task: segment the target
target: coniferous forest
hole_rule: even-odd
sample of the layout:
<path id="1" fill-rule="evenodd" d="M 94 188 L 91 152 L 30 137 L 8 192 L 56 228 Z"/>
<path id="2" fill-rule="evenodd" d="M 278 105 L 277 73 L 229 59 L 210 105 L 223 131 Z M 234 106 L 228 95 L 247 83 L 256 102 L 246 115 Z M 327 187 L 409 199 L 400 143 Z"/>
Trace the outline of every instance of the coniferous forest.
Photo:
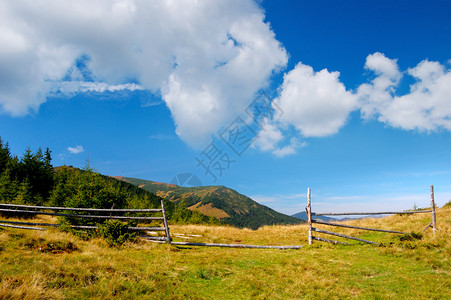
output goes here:
<path id="1" fill-rule="evenodd" d="M 22 158 L 12 154 L 8 143 L 0 139 L 0 203 L 70 207 L 119 209 L 126 208 L 132 209 L 141 208 L 155 208 L 160 207 L 161 198 L 152 193 L 141 189 L 133 185 L 108 176 L 101 175 L 90 168 L 89 163 L 82 169 L 67 166 L 53 167 L 51 161 L 51 151 L 48 147 L 43 153 L 41 147 L 34 153 L 30 148 L 26 149 Z M 175 204 L 168 200 L 164 200 L 168 219 L 175 223 L 192 223 L 196 224 L 207 223 L 219 223 L 216 219 L 205 216 L 198 212 L 188 210 L 182 205 Z M 79 219 L 72 219 L 71 223 L 83 222 L 85 223 L 90 221 Z"/>

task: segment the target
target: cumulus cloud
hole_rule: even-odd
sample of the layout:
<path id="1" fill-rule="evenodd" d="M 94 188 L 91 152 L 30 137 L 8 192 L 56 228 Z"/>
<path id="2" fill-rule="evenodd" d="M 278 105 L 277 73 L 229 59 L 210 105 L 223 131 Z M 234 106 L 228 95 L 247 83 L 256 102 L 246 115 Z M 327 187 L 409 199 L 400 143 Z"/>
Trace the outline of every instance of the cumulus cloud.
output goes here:
<path id="1" fill-rule="evenodd" d="M 451 72 L 438 62 L 433 62 L 426 59 L 413 68 L 409 68 L 406 73 L 414 80 L 408 93 L 403 95 L 396 94 L 400 79 L 405 75 L 398 70 L 397 61 L 386 58 L 383 54 L 377 53 L 368 57 L 365 66 L 368 70 L 375 71 L 376 77 L 370 83 L 362 84 L 358 89 L 357 93 L 360 99 L 362 115 L 365 119 L 374 118 L 391 126 L 407 130 L 432 131 L 442 129 L 451 130 Z"/>
<path id="2" fill-rule="evenodd" d="M 310 66 L 298 63 L 294 69 L 285 74 L 281 88 L 279 97 L 274 100 L 276 105 L 284 112 L 280 117 L 278 121 L 292 125 L 305 137 L 320 137 L 335 134 L 346 122 L 348 116 L 351 111 L 357 108 L 357 97 L 351 92 L 346 90 L 345 85 L 338 80 L 339 72 L 329 72 L 326 68 L 316 73 Z"/>
<path id="3" fill-rule="evenodd" d="M 358 109 L 358 98 L 352 91 L 348 91 L 344 85 L 339 79 L 340 72 L 330 72 L 326 69 L 316 72 L 311 67 L 300 62 L 291 70 L 284 75 L 283 82 L 279 88 L 279 95 L 272 103 L 274 110 L 284 112 L 276 115 L 272 120 L 266 120 L 265 126 L 259 134 L 259 138 L 254 145 L 262 151 L 270 151 L 274 156 L 281 157 L 296 154 L 298 150 L 306 146 L 306 142 L 301 140 L 310 137 L 325 137 L 336 133 L 344 126 L 351 111 Z M 281 142 L 289 138 L 289 143 L 281 147 Z M 295 132 L 289 130 L 295 127 Z"/>
<path id="4" fill-rule="evenodd" d="M 259 149 L 264 152 L 270 152 L 277 157 L 284 157 L 290 155 L 296 154 L 298 150 L 306 146 L 306 142 L 301 142 L 299 138 L 295 136 L 291 137 L 286 145 L 282 145 L 285 139 L 285 136 L 280 127 L 280 124 L 275 124 L 271 123 L 271 120 L 265 119 L 261 130 L 258 135 L 258 137 L 253 144 L 253 147 Z"/>
<path id="5" fill-rule="evenodd" d="M 259 131 L 258 137 L 255 141 L 254 144 L 255 146 L 263 151 L 272 151 L 276 149 L 276 145 L 281 141 L 282 141 L 284 137 L 283 134 L 279 128 L 275 125 L 269 122 L 268 119 L 265 119 L 264 126 L 260 132 Z"/>
<path id="6" fill-rule="evenodd" d="M 104 0 L 54 1 L 5 0 L 0 2 L 0 112 L 21 116 L 37 111 L 51 93 L 61 93 L 69 97 L 76 93 L 126 93 L 139 91 L 159 95 L 170 109 L 179 137 L 192 146 L 204 146 L 211 136 L 245 110 L 258 90 L 267 86 L 271 75 L 284 67 L 288 59 L 287 52 L 277 40 L 260 7 L 253 0 L 183 1 Z M 324 70 L 315 71 L 310 66 L 300 63 L 285 74 L 274 104 L 285 113 L 270 120 L 271 127 L 261 132 L 258 147 L 279 156 L 292 154 L 303 145 L 300 141 L 310 137 L 323 137 L 337 133 L 345 124 L 350 112 L 360 109 L 363 119 L 374 118 L 391 126 L 408 130 L 451 130 L 451 75 L 447 67 L 437 62 L 426 60 L 404 72 L 400 70 L 396 59 L 387 58 L 384 54 L 377 52 L 368 56 L 364 66 L 367 71 L 375 74 L 374 79 L 359 86 L 356 91 L 349 91 L 339 79 L 340 72 Z M 407 94 L 400 95 L 397 88 L 404 75 L 414 80 Z M 287 128 L 295 128 L 297 135 L 289 134 Z"/>
<path id="7" fill-rule="evenodd" d="M 374 118 L 390 126 L 406 130 L 433 131 L 441 129 L 451 130 L 451 73 L 444 65 L 426 59 L 414 67 L 404 72 L 400 70 L 396 59 L 387 58 L 384 54 L 377 52 L 367 56 L 364 68 L 369 72 L 374 73 L 374 77 L 370 82 L 361 84 L 355 91 L 347 90 L 343 83 L 339 81 L 339 72 L 330 72 L 326 69 L 316 72 L 310 66 L 299 63 L 291 70 L 285 74 L 283 82 L 279 89 L 279 95 L 272 103 L 284 113 L 266 123 L 269 123 L 260 134 L 255 146 L 264 151 L 270 151 L 277 156 L 293 154 L 303 145 L 300 140 L 310 137 L 323 137 L 337 133 L 345 125 L 350 112 L 360 110 L 363 119 L 370 119 Z M 399 93 L 399 83 L 406 75 L 412 82 L 409 91 L 403 94 Z M 291 143 L 284 147 L 277 146 L 289 135 L 292 139 Z M 297 134 L 287 133 L 289 127 L 293 127 L 297 130 Z"/>
<path id="8" fill-rule="evenodd" d="M 365 69 L 375 73 L 377 77 L 370 83 L 366 83 L 359 86 L 357 93 L 359 96 L 362 116 L 367 119 L 372 117 L 378 113 L 378 112 L 387 108 L 392 100 L 395 93 L 395 89 L 403 75 L 399 70 L 396 59 L 390 59 L 381 53 L 377 52 L 370 55 L 366 58 Z"/>
<path id="9" fill-rule="evenodd" d="M 84 152 L 84 150 L 83 146 L 79 145 L 78 145 L 74 147 L 68 147 L 67 149 L 70 153 L 75 154 L 79 154 Z"/>
<path id="10" fill-rule="evenodd" d="M 308 145 L 305 141 L 301 142 L 298 137 L 291 137 L 289 142 L 290 143 L 284 146 L 280 147 L 279 147 L 273 150 L 272 153 L 273 154 L 277 157 L 284 157 L 290 155 L 296 154 L 298 150 Z"/>
<path id="11" fill-rule="evenodd" d="M 237 11 L 238 7 L 228 6 L 225 11 L 233 11 L 233 19 L 224 18 L 223 11 L 216 8 L 210 9 L 204 14 L 212 14 L 228 23 L 226 26 L 216 23 L 211 29 L 215 30 L 218 38 L 215 42 L 215 47 L 218 51 L 210 54 L 210 45 L 203 45 L 195 52 L 184 51 L 179 57 L 176 69 L 171 74 L 167 83 L 162 90 L 162 94 L 175 119 L 179 136 L 189 142 L 197 139 L 201 142 L 206 142 L 199 137 L 208 137 L 216 132 L 219 127 L 235 117 L 249 105 L 256 91 L 265 86 L 269 77 L 273 71 L 285 65 L 287 61 L 287 54 L 280 44 L 274 37 L 274 33 L 270 30 L 269 25 L 263 22 L 264 16 L 259 9 L 248 7 L 249 11 Z"/>
<path id="12" fill-rule="evenodd" d="M 171 111 L 180 137 L 190 145 L 201 145 L 225 123 L 242 111 L 249 104 L 257 90 L 265 86 L 273 72 L 277 71 L 287 63 L 287 52 L 277 40 L 258 5 L 251 0 L 189 1 L 152 1 L 130 0 L 108 1 L 104 0 L 56 1 L 46 0 L 38 1 L 13 0 L 0 2 L 0 106 L 2 111 L 17 116 L 37 111 L 49 93 L 55 90 L 68 93 L 145 89 L 160 94 Z M 82 71 L 74 67 L 79 57 L 89 57 L 85 67 L 91 74 L 87 81 Z"/>

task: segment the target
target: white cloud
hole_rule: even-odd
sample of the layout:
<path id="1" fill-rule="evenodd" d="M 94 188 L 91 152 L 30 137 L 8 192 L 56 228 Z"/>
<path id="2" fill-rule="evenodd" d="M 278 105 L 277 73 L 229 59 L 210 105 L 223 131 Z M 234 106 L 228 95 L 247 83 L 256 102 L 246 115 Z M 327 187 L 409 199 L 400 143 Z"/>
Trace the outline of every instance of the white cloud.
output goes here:
<path id="1" fill-rule="evenodd" d="M 397 59 L 389 59 L 383 54 L 377 51 L 376 53 L 368 55 L 366 60 L 365 67 L 366 69 L 374 71 L 376 74 L 385 76 L 386 78 L 390 79 L 395 82 L 399 80 L 401 75 L 397 64 Z"/>
<path id="2" fill-rule="evenodd" d="M 296 154 L 298 150 L 306 146 L 306 142 L 301 142 L 298 137 L 294 136 L 290 138 L 289 143 L 283 146 L 281 145 L 285 138 L 281 128 L 285 127 L 280 124 L 274 124 L 266 118 L 262 122 L 263 126 L 258 135 L 258 137 L 253 144 L 253 147 L 257 148 L 264 152 L 270 152 L 277 157 L 284 157 L 290 155 Z"/>
<path id="3" fill-rule="evenodd" d="M 274 100 L 276 105 L 284 112 L 277 121 L 292 125 L 305 137 L 321 137 L 337 133 L 340 128 L 345 124 L 348 116 L 351 111 L 357 108 L 357 99 L 355 95 L 346 89 L 344 85 L 338 80 L 339 72 L 330 72 L 326 69 L 316 72 L 309 66 L 298 63 L 294 69 L 285 74 L 279 97 Z"/>
<path id="4" fill-rule="evenodd" d="M 277 156 L 282 156 L 295 153 L 299 146 L 300 137 L 320 137 L 335 134 L 345 124 L 350 112 L 360 109 L 363 119 L 377 118 L 377 120 L 393 127 L 400 128 L 406 130 L 435 131 L 440 129 L 451 130 L 451 73 L 444 65 L 427 60 L 421 61 L 418 65 L 403 72 L 399 70 L 397 59 L 389 59 L 384 54 L 377 52 L 368 56 L 364 65 L 365 69 L 375 74 L 374 78 L 368 83 L 361 84 L 355 92 L 349 91 L 339 80 L 339 72 L 330 72 L 326 69 L 316 72 L 309 66 L 300 63 L 284 75 L 284 80 L 279 89 L 279 96 L 274 100 L 273 104 L 283 111 L 282 115 L 275 117 L 260 134 L 260 138 L 255 144 L 263 151 L 270 151 Z M 415 80 L 410 86 L 409 92 L 403 95 L 398 95 L 398 86 L 405 73 Z M 285 137 L 286 128 L 292 126 L 299 132 L 292 136 L 293 143 L 281 148 L 277 146 Z"/>
<path id="5" fill-rule="evenodd" d="M 269 120 L 265 119 L 264 126 L 260 132 L 259 131 L 258 137 L 255 141 L 253 145 L 263 151 L 272 151 L 276 149 L 276 145 L 281 141 L 284 139 L 283 135 L 280 129 L 276 126 L 268 121 Z"/>
<path id="6" fill-rule="evenodd" d="M 0 2 L 0 111 L 16 116 L 36 112 L 50 93 L 59 92 L 70 96 L 76 93 L 123 93 L 143 90 L 160 95 L 170 109 L 180 138 L 192 146 L 204 146 L 212 134 L 243 112 L 258 90 L 267 86 L 271 75 L 287 65 L 288 56 L 284 48 L 276 39 L 260 7 L 253 0 L 183 1 L 104 0 L 54 1 L 5 0 Z M 367 56 L 365 68 L 376 75 L 371 82 L 363 84 L 353 94 L 339 81 L 339 72 L 330 72 L 326 69 L 316 72 L 309 66 L 299 63 L 286 74 L 275 102 L 285 113 L 272 120 L 274 127 L 260 134 L 259 147 L 278 156 L 294 154 L 303 145 L 299 141 L 307 137 L 322 137 L 337 133 L 345 124 L 350 112 L 360 108 L 363 119 L 375 118 L 391 126 L 409 130 L 451 130 L 451 74 L 446 67 L 437 62 L 426 60 L 405 72 L 400 71 L 396 59 L 390 59 L 378 52 Z M 415 80 L 407 95 L 396 95 L 399 82 L 406 73 Z M 298 134 L 288 137 L 286 127 L 294 127 Z M 79 57 L 87 57 L 84 67 L 76 64 Z M 288 145 L 280 146 L 282 142 L 292 137 Z"/>
<path id="7" fill-rule="evenodd" d="M 142 86 L 132 83 L 120 84 L 112 85 L 102 82 L 96 82 L 74 81 L 66 81 L 62 82 L 56 83 L 54 88 L 50 91 L 54 93 L 59 92 L 66 94 L 80 93 L 95 92 L 99 93 L 110 92 L 128 91 L 145 90 Z"/>
<path id="8" fill-rule="evenodd" d="M 298 150 L 308 145 L 307 144 L 306 141 L 302 142 L 296 137 L 291 137 L 290 140 L 289 144 L 284 146 L 283 147 L 274 149 L 272 152 L 276 157 L 284 157 L 290 155 L 296 154 Z"/>
<path id="9" fill-rule="evenodd" d="M 13 0 L 0 2 L 0 107 L 4 112 L 17 116 L 37 111 L 50 91 L 57 89 L 70 95 L 73 91 L 84 92 L 123 91 L 143 88 L 160 94 L 170 109 L 181 138 L 191 145 L 202 145 L 211 135 L 248 105 L 256 91 L 265 86 L 270 76 L 286 64 L 287 54 L 264 19 L 264 14 L 257 4 L 251 0 L 215 1 L 155 1 L 125 0 L 111 1 L 101 0 L 59 1 L 43 0 L 39 1 Z M 84 55 L 90 58 L 86 65 L 96 83 L 83 83 L 83 73 L 73 67 L 76 59 Z M 59 82 L 68 77 L 75 82 Z"/>
<path id="10" fill-rule="evenodd" d="M 75 154 L 79 154 L 84 152 L 85 151 L 83 147 L 84 146 L 78 145 L 74 147 L 68 147 L 67 149 L 70 153 Z"/>
<path id="11" fill-rule="evenodd" d="M 426 60 L 419 63 L 416 67 L 408 69 L 407 72 L 415 81 L 410 87 L 409 93 L 402 95 L 396 95 L 397 88 L 402 75 L 398 68 L 397 61 L 388 59 L 383 54 L 377 53 L 367 57 L 366 68 L 376 73 L 376 77 L 371 83 L 363 84 L 359 87 L 357 93 L 360 99 L 362 115 L 366 119 L 374 117 L 391 126 L 407 130 L 433 131 L 440 129 L 451 130 L 451 72 L 439 63 Z"/>
<path id="12" fill-rule="evenodd" d="M 378 113 L 381 109 L 385 109 L 389 104 L 393 97 L 395 91 L 395 87 L 397 86 L 402 75 L 398 68 L 397 61 L 386 58 L 383 54 L 377 52 L 368 56 L 365 65 L 365 69 L 374 72 L 377 76 L 370 84 L 366 83 L 359 86 L 357 93 L 359 96 L 362 116 L 367 119 L 372 117 Z"/>
<path id="13" fill-rule="evenodd" d="M 338 80 L 339 72 L 329 72 L 326 68 L 316 73 L 311 66 L 298 63 L 293 70 L 286 73 L 282 84 L 279 89 L 279 95 L 273 102 L 274 109 L 283 113 L 275 115 L 273 120 L 266 120 L 264 129 L 259 133 L 259 138 L 254 145 L 264 151 L 271 151 L 275 156 L 280 157 L 296 154 L 298 150 L 307 145 L 305 141 L 301 143 L 301 137 L 322 137 L 337 133 L 342 126 L 344 126 L 350 112 L 358 108 L 358 103 L 356 95 L 346 89 L 343 83 Z M 287 136 L 291 137 L 288 145 L 279 146 L 280 142 L 284 140 Z M 297 132 L 288 134 L 290 127 L 294 127 Z"/>
<path id="14" fill-rule="evenodd" d="M 263 22 L 264 16 L 258 8 L 246 4 L 243 12 L 234 4 L 227 6 L 224 11 L 217 7 L 210 7 L 208 14 L 216 16 L 213 20 L 214 24 L 210 24 L 212 30 L 216 37 L 212 45 L 201 43 L 196 51 L 182 51 L 177 60 L 177 66 L 170 76 L 169 80 L 163 89 L 162 94 L 175 119 L 179 136 L 189 143 L 194 141 L 198 144 L 205 143 L 212 134 L 216 133 L 220 126 L 234 118 L 249 105 L 256 91 L 266 85 L 268 79 L 274 70 L 286 64 L 288 55 L 275 38 L 268 25 Z M 216 22 L 217 17 L 226 22 L 222 24 Z M 230 12 L 233 18 L 229 16 L 223 12 Z M 215 52 L 210 52 L 213 45 Z"/>

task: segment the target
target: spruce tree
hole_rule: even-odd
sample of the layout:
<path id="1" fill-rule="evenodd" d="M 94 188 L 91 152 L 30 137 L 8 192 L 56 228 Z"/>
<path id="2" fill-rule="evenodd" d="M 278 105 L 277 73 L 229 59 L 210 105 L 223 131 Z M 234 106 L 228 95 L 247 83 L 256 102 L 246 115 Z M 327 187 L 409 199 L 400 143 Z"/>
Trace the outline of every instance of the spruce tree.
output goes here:
<path id="1" fill-rule="evenodd" d="M 11 158 L 10 150 L 9 147 L 8 143 L 4 144 L 0 136 L 0 174 L 1 174 L 6 170 L 8 163 Z"/>

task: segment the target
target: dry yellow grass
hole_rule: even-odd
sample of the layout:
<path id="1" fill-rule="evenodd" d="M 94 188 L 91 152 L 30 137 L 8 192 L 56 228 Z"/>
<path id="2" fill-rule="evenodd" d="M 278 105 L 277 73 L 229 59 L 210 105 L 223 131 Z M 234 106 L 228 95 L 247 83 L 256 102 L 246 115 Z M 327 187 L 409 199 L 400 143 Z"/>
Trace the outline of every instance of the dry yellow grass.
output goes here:
<path id="1" fill-rule="evenodd" d="M 427 230 L 421 241 L 400 242 L 394 234 L 374 233 L 342 228 L 331 228 L 335 231 L 382 242 L 384 246 L 366 245 L 357 243 L 347 246 L 333 245 L 315 241 L 311 247 L 307 245 L 307 225 L 283 226 L 267 226 L 255 231 L 224 226 L 171 225 L 171 232 L 175 238 L 176 233 L 191 237 L 190 241 L 268 245 L 306 245 L 300 250 L 235 249 L 202 247 L 178 247 L 151 243 L 143 241 L 126 245 L 120 248 L 109 248 L 103 240 L 84 241 L 72 235 L 55 230 L 39 231 L 27 231 L 8 228 L 0 229 L 0 299 L 109 299 L 113 298 L 130 299 L 138 298 L 153 299 L 231 299 L 368 298 L 400 298 L 415 299 L 448 298 L 451 293 L 451 208 L 442 208 L 437 211 L 437 224 L 440 231 L 434 236 L 431 229 Z M 430 213 L 404 216 L 390 216 L 383 219 L 366 219 L 345 222 L 352 225 L 404 231 L 421 231 L 430 221 Z M 72 252 L 53 253 L 39 251 L 38 245 L 59 242 L 72 242 L 79 249 Z M 51 220 L 47 217 L 39 219 Z"/>
<path id="2" fill-rule="evenodd" d="M 13 278 L 2 279 L 0 283 L 0 298 L 5 299 L 22 299 L 26 300 L 30 299 L 62 299 L 63 297 L 61 290 L 55 289 L 50 289 L 46 288 L 45 283 L 45 278 L 43 278 L 42 274 L 36 272 L 25 276 Z"/>

